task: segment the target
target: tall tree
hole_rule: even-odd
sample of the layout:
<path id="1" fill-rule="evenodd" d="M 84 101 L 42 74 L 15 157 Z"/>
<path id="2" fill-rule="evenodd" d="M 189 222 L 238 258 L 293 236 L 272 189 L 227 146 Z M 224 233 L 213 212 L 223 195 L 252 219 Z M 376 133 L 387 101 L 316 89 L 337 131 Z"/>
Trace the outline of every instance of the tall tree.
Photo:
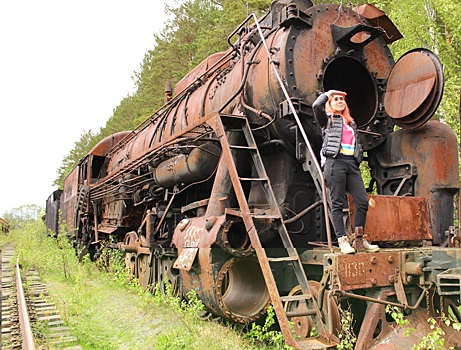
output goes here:
<path id="1" fill-rule="evenodd" d="M 19 207 L 11 209 L 12 210 L 7 211 L 3 214 L 3 218 L 10 224 L 10 229 L 19 228 L 28 223 L 38 220 L 40 216 L 44 213 L 44 208 L 40 206 L 33 204 L 23 205 Z"/>

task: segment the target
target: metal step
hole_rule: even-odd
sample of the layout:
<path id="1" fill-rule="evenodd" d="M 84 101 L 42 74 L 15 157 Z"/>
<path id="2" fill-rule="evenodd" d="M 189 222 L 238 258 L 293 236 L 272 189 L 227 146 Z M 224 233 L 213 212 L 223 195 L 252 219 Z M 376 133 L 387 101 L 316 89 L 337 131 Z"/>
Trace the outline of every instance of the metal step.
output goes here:
<path id="1" fill-rule="evenodd" d="M 333 342 L 333 343 L 324 342 L 319 338 L 306 338 L 298 340 L 296 342 L 301 350 L 316 349 L 324 349 L 336 346 L 337 344 Z"/>
<path id="2" fill-rule="evenodd" d="M 295 257 L 283 257 L 271 258 L 269 257 L 267 258 L 269 262 L 280 262 L 291 261 L 295 261 L 298 259 Z"/>

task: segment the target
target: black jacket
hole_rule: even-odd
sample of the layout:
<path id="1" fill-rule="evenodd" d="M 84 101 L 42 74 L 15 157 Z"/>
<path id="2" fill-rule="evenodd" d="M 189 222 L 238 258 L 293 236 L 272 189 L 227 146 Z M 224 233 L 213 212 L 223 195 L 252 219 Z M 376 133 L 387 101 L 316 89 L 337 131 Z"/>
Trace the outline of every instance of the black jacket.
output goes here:
<path id="1" fill-rule="evenodd" d="M 326 115 L 325 106 L 328 100 L 328 95 L 323 92 L 316 100 L 312 106 L 314 113 L 316 119 L 322 129 L 322 136 L 323 140 L 321 154 L 325 157 L 329 157 L 336 158 L 340 151 L 343 126 L 343 119 L 341 115 Z M 363 159 L 363 149 L 360 140 L 356 123 L 353 121 L 350 125 L 354 131 L 355 141 L 354 157 L 359 165 Z"/>

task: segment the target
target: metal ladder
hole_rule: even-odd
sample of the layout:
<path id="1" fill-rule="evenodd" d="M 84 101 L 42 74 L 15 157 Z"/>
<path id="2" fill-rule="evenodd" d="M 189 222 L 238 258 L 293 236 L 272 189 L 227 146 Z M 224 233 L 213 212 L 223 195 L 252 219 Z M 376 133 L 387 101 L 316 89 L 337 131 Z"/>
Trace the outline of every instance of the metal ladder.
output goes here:
<path id="1" fill-rule="evenodd" d="M 213 126 L 222 146 L 222 156 L 226 159 L 229 173 L 239 205 L 239 210 L 227 211 L 228 213 L 241 217 L 248 233 L 251 243 L 257 255 L 271 300 L 282 332 L 287 344 L 298 349 L 322 349 L 334 346 L 338 343 L 338 339 L 329 330 L 323 319 L 317 302 L 313 296 L 309 287 L 308 280 L 297 251 L 293 245 L 283 221 L 281 213 L 262 160 L 247 119 L 241 116 L 218 114 L 214 119 Z M 266 252 L 261 243 L 253 220 L 270 218 L 275 225 L 286 252 L 286 256 L 273 258 L 267 256 Z M 303 301 L 307 303 L 307 310 L 299 311 L 290 311 L 290 317 L 308 316 L 312 318 L 318 337 L 295 339 L 291 332 L 287 312 L 284 308 L 283 302 Z M 287 262 L 293 267 L 298 283 L 302 290 L 302 295 L 286 296 L 280 296 L 276 281 L 270 265 L 283 262 Z M 263 188 L 269 209 L 263 213 L 259 212 L 251 212 L 241 182 L 260 182 Z M 238 172 L 232 150 L 245 150 L 251 154 L 252 161 L 257 173 L 257 177 L 241 177 Z M 238 145 L 230 144 L 226 134 L 229 129 L 242 132 L 247 145 Z"/>
<path id="2" fill-rule="evenodd" d="M 88 204 L 89 194 L 90 187 L 88 186 L 83 185 L 79 185 L 77 197 L 76 204 L 74 212 L 74 228 L 79 228 L 79 223 L 80 225 L 81 218 L 86 212 L 88 208 Z M 78 229 L 76 232 L 77 238 L 78 240 L 79 231 L 78 233 Z"/>
<path id="3" fill-rule="evenodd" d="M 328 192 L 322 170 L 309 140 L 308 136 L 305 131 L 292 100 L 288 92 L 284 82 L 279 72 L 278 65 L 275 60 L 272 59 L 272 52 L 269 48 L 259 22 L 255 14 L 253 13 L 241 24 L 243 25 L 252 19 L 257 30 L 263 47 L 266 52 L 269 63 L 282 91 L 289 109 L 291 112 L 307 149 L 303 166 L 304 171 L 309 171 L 314 181 L 318 193 L 323 203 L 323 209 L 325 218 L 327 239 L 329 248 L 332 249 L 332 243 L 329 219 L 331 219 L 331 213 Z"/>

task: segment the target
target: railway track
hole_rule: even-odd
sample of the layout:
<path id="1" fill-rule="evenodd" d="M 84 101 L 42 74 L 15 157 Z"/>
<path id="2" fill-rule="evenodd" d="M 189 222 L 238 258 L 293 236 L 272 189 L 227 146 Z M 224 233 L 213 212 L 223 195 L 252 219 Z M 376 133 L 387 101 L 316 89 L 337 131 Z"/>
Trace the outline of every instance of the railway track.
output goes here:
<path id="1" fill-rule="evenodd" d="M 77 344 L 77 338 L 71 335 L 69 328 L 65 326 L 63 321 L 55 305 L 50 299 L 46 286 L 40 280 L 38 273 L 32 269 L 27 271 L 25 276 L 21 278 L 19 266 L 15 260 L 14 248 L 10 245 L 3 247 L 1 253 L 1 325 L 2 335 L 0 348 L 4 350 L 17 349 L 53 349 L 82 350 Z"/>

